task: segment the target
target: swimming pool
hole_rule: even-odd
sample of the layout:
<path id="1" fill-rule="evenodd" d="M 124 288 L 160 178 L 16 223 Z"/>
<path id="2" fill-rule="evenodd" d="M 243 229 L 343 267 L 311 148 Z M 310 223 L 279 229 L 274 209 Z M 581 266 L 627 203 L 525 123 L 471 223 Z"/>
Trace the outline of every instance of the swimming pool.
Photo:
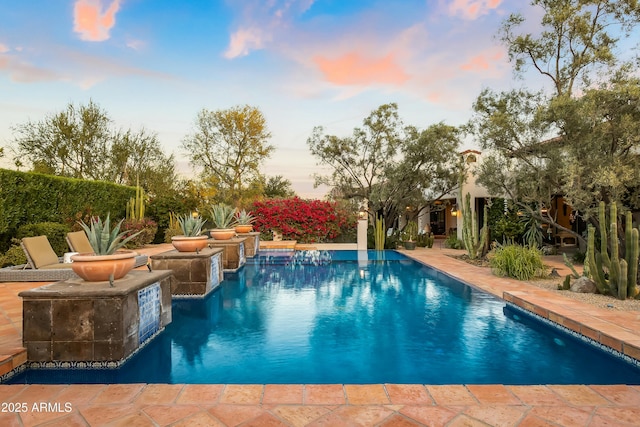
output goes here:
<path id="1" fill-rule="evenodd" d="M 640 369 L 509 307 L 501 300 L 464 284 L 395 252 L 319 251 L 300 251 L 293 254 L 286 252 L 264 252 L 236 273 L 226 275 L 221 288 L 203 300 L 178 300 L 173 302 L 173 323 L 119 370 L 29 370 L 13 378 L 11 383 L 239 383 L 354 383 L 487 384 L 640 384 Z"/>

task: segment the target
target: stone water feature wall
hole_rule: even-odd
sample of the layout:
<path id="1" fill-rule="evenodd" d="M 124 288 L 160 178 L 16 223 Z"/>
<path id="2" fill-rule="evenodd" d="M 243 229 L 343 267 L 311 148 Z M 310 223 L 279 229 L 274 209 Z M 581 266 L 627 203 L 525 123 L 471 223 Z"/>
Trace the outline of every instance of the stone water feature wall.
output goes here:
<path id="1" fill-rule="evenodd" d="M 151 338 L 172 321 L 170 283 L 171 271 L 132 271 L 123 278 L 115 281 L 113 287 L 107 282 L 86 282 L 81 279 L 72 279 L 21 292 L 19 295 L 23 298 L 23 342 L 27 350 L 27 357 L 32 366 L 40 362 L 43 367 L 53 367 L 62 362 L 81 362 L 80 367 L 116 367 L 129 357 Z"/>

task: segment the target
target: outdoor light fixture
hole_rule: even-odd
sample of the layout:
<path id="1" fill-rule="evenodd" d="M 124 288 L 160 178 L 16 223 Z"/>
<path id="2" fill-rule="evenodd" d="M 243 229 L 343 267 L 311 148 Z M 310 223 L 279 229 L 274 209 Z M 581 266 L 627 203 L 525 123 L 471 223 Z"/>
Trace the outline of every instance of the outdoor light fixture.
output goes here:
<path id="1" fill-rule="evenodd" d="M 451 214 L 454 218 L 455 217 L 458 215 L 457 207 L 454 203 L 454 206 L 453 204 L 451 210 Z"/>
<path id="2" fill-rule="evenodd" d="M 363 208 L 361 208 L 358 212 L 358 218 L 359 220 L 363 220 L 367 219 L 367 211 Z"/>

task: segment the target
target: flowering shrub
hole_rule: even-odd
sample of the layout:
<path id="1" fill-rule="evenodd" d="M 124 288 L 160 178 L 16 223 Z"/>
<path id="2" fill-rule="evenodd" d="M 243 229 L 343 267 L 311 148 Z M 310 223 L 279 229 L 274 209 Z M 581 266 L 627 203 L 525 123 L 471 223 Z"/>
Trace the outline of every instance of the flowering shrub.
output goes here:
<path id="1" fill-rule="evenodd" d="M 254 229 L 265 235 L 270 235 L 273 229 L 281 232 L 284 239 L 289 240 L 295 240 L 305 243 L 323 242 L 337 238 L 345 231 L 356 226 L 355 216 L 338 207 L 335 203 L 318 200 L 306 200 L 296 197 L 288 199 L 269 199 L 262 201 L 255 201 L 250 209 L 255 218 Z"/>
<path id="2" fill-rule="evenodd" d="M 139 231 L 143 231 L 127 243 L 124 247 L 131 249 L 141 247 L 150 243 L 154 240 L 158 228 L 156 222 L 148 218 L 143 218 L 142 220 L 130 219 L 126 219 L 122 222 L 121 231 L 127 231 L 127 233 L 122 237 L 125 238 Z"/>

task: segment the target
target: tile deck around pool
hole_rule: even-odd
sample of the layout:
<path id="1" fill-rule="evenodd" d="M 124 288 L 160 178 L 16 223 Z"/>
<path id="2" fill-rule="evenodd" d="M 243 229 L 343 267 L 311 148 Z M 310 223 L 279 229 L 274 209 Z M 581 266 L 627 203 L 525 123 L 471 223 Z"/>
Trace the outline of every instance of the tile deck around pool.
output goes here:
<path id="1" fill-rule="evenodd" d="M 141 384 L 114 384 L 110 385 L 0 385 L 0 426 L 313 426 L 620 426 L 640 425 L 640 386 L 538 385 L 534 386 L 469 385 L 196 385 Z M 507 279 L 496 278 L 486 269 L 475 267 L 447 256 L 448 250 L 434 248 L 405 252 L 413 257 L 498 296 L 506 298 L 629 354 L 640 346 L 640 313 L 598 309 L 538 288 Z M 24 362 L 26 354 L 21 347 L 22 305 L 18 292 L 39 286 L 43 283 L 0 283 L 0 355 L 0 370 L 7 370 Z M 150 254 L 168 250 L 170 246 L 160 245 L 143 251 Z M 558 263 L 553 265 L 564 276 L 566 267 Z"/>

